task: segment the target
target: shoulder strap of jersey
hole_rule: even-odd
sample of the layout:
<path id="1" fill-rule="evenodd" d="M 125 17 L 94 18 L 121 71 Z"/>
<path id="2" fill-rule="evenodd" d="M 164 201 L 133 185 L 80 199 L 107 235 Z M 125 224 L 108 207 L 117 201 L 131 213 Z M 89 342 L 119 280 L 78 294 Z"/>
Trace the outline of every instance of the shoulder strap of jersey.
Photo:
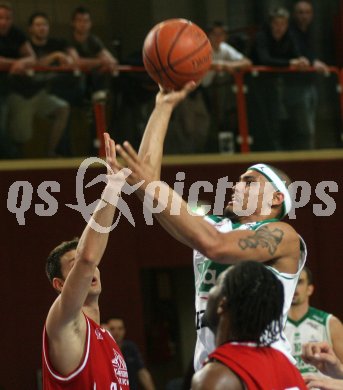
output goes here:
<path id="1" fill-rule="evenodd" d="M 205 219 L 210 222 L 214 223 L 218 223 L 225 219 L 226 219 L 226 218 L 215 215 L 209 215 L 205 216 Z"/>
<path id="2" fill-rule="evenodd" d="M 273 219 L 268 219 L 261 221 L 248 223 L 247 225 L 250 225 L 251 229 L 252 230 L 256 230 L 263 225 L 266 224 L 274 222 L 279 222 L 279 220 L 275 218 L 271 218 Z M 236 223 L 234 223 L 233 226 L 233 230 L 236 229 L 237 229 L 241 226 L 246 224 Z"/>

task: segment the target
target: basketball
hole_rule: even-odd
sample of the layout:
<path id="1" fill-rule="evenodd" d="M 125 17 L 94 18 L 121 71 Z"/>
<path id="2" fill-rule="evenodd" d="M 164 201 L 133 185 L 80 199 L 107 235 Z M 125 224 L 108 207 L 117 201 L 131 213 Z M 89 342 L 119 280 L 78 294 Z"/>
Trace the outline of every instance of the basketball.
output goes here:
<path id="1" fill-rule="evenodd" d="M 153 27 L 146 37 L 143 47 L 143 60 L 145 68 L 148 73 L 153 80 L 167 90 L 179 90 L 189 81 L 199 82 L 211 66 L 212 52 L 212 48 L 207 36 L 203 30 L 195 24 L 190 21 L 183 19 L 171 19 L 162 22 Z"/>

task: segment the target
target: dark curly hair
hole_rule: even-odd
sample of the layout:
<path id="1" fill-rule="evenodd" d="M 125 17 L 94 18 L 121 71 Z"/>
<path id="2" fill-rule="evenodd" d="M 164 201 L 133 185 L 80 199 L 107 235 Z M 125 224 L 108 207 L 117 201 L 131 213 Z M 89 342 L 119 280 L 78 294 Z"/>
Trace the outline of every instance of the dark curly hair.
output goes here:
<path id="1" fill-rule="evenodd" d="M 235 341 L 248 341 L 255 342 L 259 345 L 269 345 L 278 339 L 282 330 L 282 317 L 284 297 L 284 292 L 283 285 L 273 273 L 273 272 L 260 263 L 252 261 L 247 261 L 234 266 L 225 276 L 222 285 L 222 291 L 227 300 L 227 309 L 229 314 L 231 329 L 231 333 Z"/>

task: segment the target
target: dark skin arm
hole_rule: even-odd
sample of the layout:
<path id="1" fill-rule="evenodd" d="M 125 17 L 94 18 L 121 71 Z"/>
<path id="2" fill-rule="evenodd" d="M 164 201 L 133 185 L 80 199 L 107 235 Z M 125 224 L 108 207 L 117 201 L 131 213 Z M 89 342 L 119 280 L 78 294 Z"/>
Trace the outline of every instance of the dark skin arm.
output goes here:
<path id="1" fill-rule="evenodd" d="M 191 389 L 194 390 L 244 390 L 244 386 L 238 376 L 231 370 L 227 367 L 220 363 L 216 362 L 212 362 L 207 364 L 199 371 L 193 376 Z"/>

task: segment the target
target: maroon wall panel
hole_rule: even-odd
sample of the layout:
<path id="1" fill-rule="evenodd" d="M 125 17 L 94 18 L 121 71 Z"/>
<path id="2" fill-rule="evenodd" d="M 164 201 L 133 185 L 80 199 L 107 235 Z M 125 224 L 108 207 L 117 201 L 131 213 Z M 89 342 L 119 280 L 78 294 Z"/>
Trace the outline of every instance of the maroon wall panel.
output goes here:
<path id="1" fill-rule="evenodd" d="M 0 171 L 2 229 L 1 254 L 2 278 L 1 283 L 1 308 L 0 343 L 1 347 L 0 364 L 2 371 L 0 386 L 7 390 L 35 390 L 35 371 L 40 367 L 41 335 L 44 320 L 55 295 L 44 273 L 45 259 L 50 250 L 61 241 L 81 234 L 86 223 L 79 213 L 65 206 L 66 203 L 75 203 L 75 169 L 52 170 Z M 140 286 L 139 272 L 142 267 L 174 267 L 190 264 L 192 260 L 191 250 L 179 244 L 160 228 L 156 222 L 151 226 L 146 226 L 142 213 L 142 204 L 133 196 L 126 199 L 135 218 L 136 228 L 123 219 L 112 233 L 101 266 L 103 291 L 100 301 L 103 321 L 111 315 L 125 316 L 130 337 L 136 340 L 144 350 L 144 332 L 142 300 Z M 286 171 L 295 180 L 307 180 L 312 187 L 324 180 L 336 181 L 340 192 L 330 194 L 335 200 L 337 207 L 332 217 L 316 217 L 312 211 L 312 203 L 320 203 L 313 192 L 310 204 L 297 211 L 297 219 L 289 221 L 307 241 L 309 252 L 309 263 L 314 273 L 317 288 L 313 302 L 321 308 L 331 311 L 343 319 L 343 308 L 340 297 L 342 293 L 343 258 L 341 249 L 343 210 L 342 180 L 343 160 L 283 162 L 274 164 Z M 57 214 L 50 217 L 40 217 L 35 214 L 33 203 L 42 203 L 35 192 L 30 210 L 25 214 L 26 226 L 19 226 L 14 215 L 7 210 L 6 205 L 9 187 L 17 180 L 27 180 L 33 184 L 34 192 L 42 181 L 50 180 L 59 181 L 61 188 L 60 192 L 53 194 L 59 205 Z M 177 171 L 186 171 L 186 194 L 191 183 L 198 180 L 207 180 L 215 184 L 220 177 L 228 176 L 230 181 L 235 181 L 249 164 L 233 163 L 231 164 L 168 166 L 163 168 L 163 179 L 173 185 Z M 102 187 L 98 185 L 86 190 L 88 203 L 98 198 Z M 95 169 L 88 175 L 88 179 L 102 171 Z M 213 194 L 204 194 L 203 199 L 214 200 Z"/>

